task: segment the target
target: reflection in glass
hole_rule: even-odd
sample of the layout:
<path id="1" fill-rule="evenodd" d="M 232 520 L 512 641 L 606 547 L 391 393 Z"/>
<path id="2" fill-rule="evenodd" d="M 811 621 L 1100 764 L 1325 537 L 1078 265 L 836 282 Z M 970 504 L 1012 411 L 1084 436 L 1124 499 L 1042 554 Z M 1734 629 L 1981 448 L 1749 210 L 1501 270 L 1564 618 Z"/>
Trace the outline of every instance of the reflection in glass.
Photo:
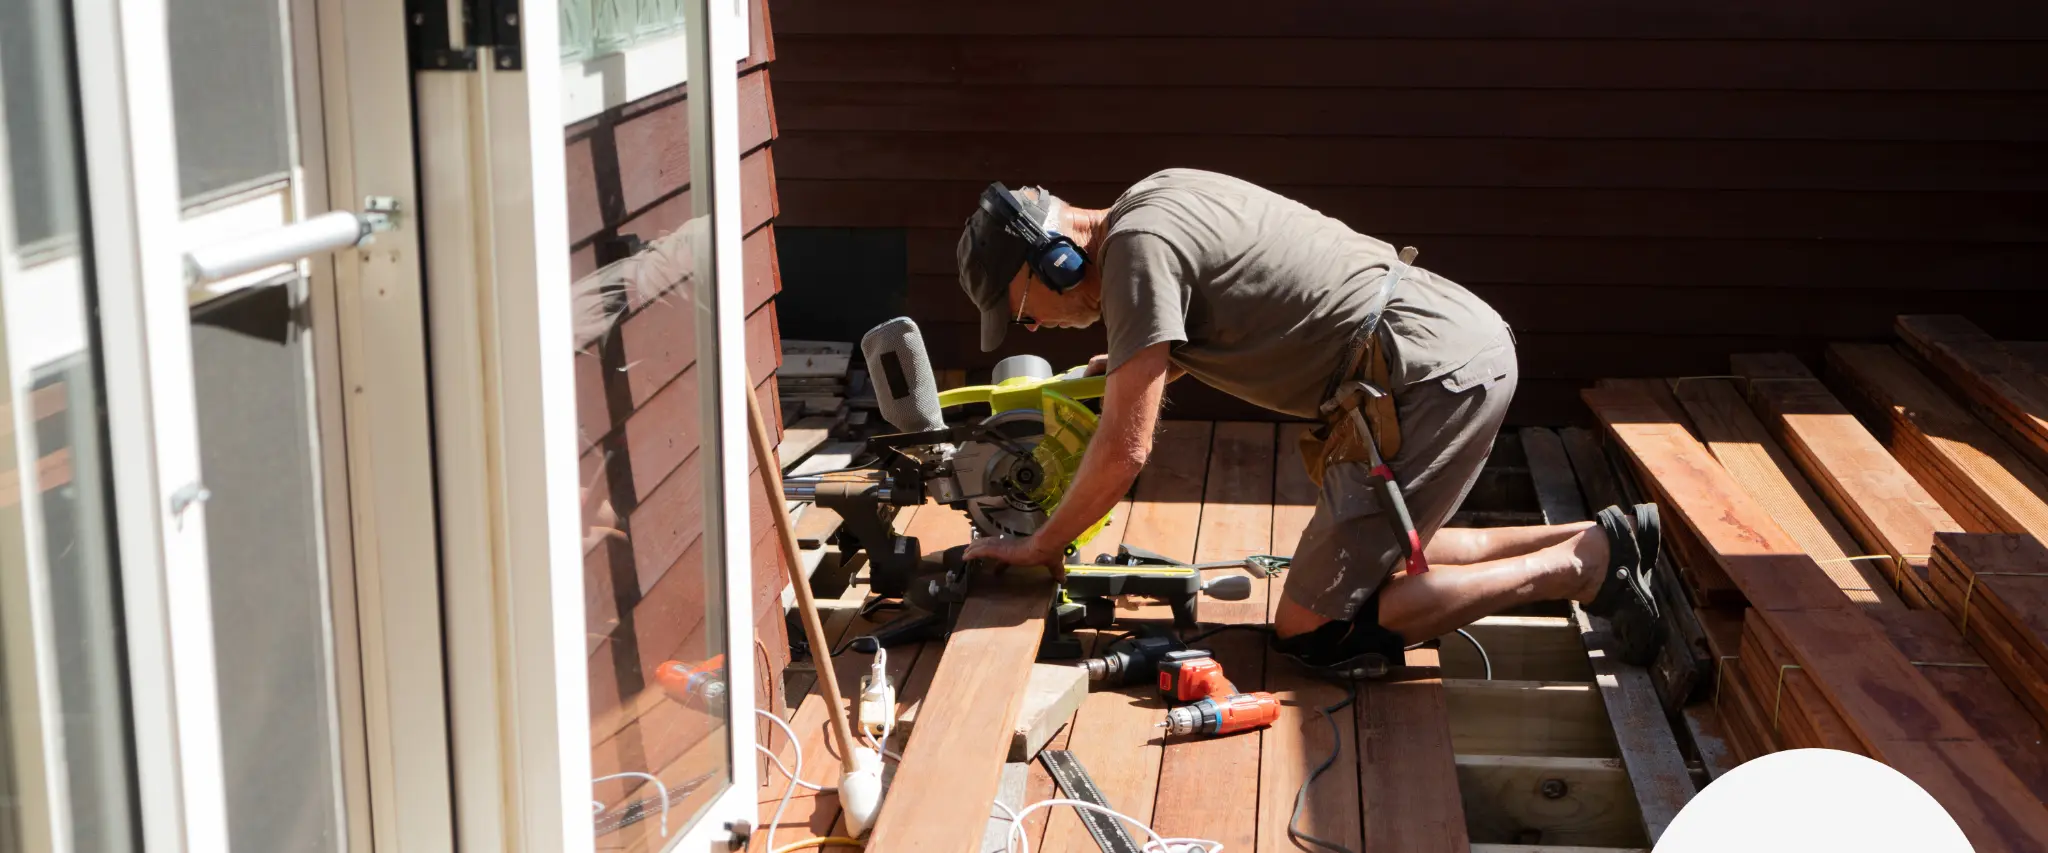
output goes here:
<path id="1" fill-rule="evenodd" d="M 223 192 L 284 179 L 290 170 L 291 144 L 283 6 L 280 0 L 167 0 L 167 18 L 181 196 L 189 205 Z"/>
<path id="2" fill-rule="evenodd" d="M 594 832 L 602 849 L 661 850 L 730 784 L 729 721 L 724 579 L 719 566 L 705 557 L 704 503 L 713 484 L 705 461 L 712 452 L 700 355 L 712 350 L 697 334 L 698 286 L 710 278 L 700 267 L 709 257 L 710 218 L 696 217 L 646 243 L 589 241 L 593 264 L 599 251 L 627 255 L 588 274 L 572 287 L 580 347 L 579 396 L 603 399 L 603 406 L 582 407 L 586 605 L 592 734 Z"/>
<path id="3" fill-rule="evenodd" d="M 0 578 L 39 578 L 47 610 L 39 641 L 47 642 L 52 682 L 40 689 L 54 693 L 58 719 L 44 721 L 62 753 L 44 758 L 62 765 L 42 778 L 61 780 L 67 811 L 54 816 L 79 852 L 138 850 L 130 712 L 124 688 L 123 637 L 107 484 L 104 403 L 98 380 L 100 355 L 92 340 L 93 293 L 85 261 L 90 241 L 80 230 L 81 183 L 69 29 L 61 0 L 0 0 L 0 90 L 4 96 L 0 196 L 0 314 L 4 314 L 5 355 L 0 361 L 0 440 L 6 443 L 0 475 Z M 7 673 L 3 717 L 19 713 L 21 678 L 34 676 L 17 668 Z M 10 771 L 0 801 L 26 781 L 18 750 L 6 756 Z M 0 848 L 21 841 L 7 835 L 23 824 L 0 815 Z M 9 643 L 25 636 L 17 624 L 6 627 Z M 2 657 L 21 662 L 25 649 L 16 647 Z M 21 619 L 24 607 L 0 608 Z"/>

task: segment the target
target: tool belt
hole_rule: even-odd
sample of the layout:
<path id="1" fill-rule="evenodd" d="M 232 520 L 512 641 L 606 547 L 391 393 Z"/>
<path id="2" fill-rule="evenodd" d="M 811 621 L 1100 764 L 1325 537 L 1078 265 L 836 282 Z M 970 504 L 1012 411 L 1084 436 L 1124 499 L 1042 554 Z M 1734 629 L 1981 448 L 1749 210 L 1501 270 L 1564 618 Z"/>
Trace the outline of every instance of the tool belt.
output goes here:
<path id="1" fill-rule="evenodd" d="M 1359 405 L 1382 457 L 1390 459 L 1399 452 L 1402 438 L 1383 339 L 1379 332 L 1386 309 L 1390 304 L 1394 289 L 1407 272 L 1414 255 L 1413 248 L 1404 248 L 1401 259 L 1391 262 L 1382 282 L 1380 308 L 1364 320 L 1346 350 L 1341 369 L 1328 381 L 1323 397 L 1330 400 L 1344 383 L 1360 379 L 1388 393 Z M 1320 488 L 1324 471 L 1334 463 L 1354 461 L 1370 464 L 1370 451 L 1346 412 L 1340 408 L 1323 415 L 1323 427 L 1302 434 L 1298 447 L 1310 479 Z"/>

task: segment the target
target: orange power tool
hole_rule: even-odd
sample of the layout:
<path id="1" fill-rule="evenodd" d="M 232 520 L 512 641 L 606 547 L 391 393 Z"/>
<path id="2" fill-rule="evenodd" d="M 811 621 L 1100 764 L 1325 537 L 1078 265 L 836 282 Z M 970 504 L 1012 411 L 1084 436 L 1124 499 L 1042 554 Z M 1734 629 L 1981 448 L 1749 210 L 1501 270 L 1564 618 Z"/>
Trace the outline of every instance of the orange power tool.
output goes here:
<path id="1" fill-rule="evenodd" d="M 1158 725 L 1168 729 L 1167 736 L 1191 734 L 1220 735 L 1267 726 L 1277 720 L 1281 704 L 1272 694 L 1263 692 L 1239 693 L 1224 675 L 1221 665 L 1206 650 L 1183 650 L 1167 653 L 1159 664 L 1159 685 L 1163 698 L 1177 706 L 1170 709 L 1167 721 Z"/>
<path id="2" fill-rule="evenodd" d="M 1221 735 L 1268 726 L 1277 720 L 1280 710 L 1280 702 L 1270 693 L 1257 692 L 1237 694 L 1218 698 L 1206 698 L 1194 703 L 1171 708 L 1166 721 L 1157 725 L 1166 729 L 1169 737 L 1188 734 Z"/>
<path id="3" fill-rule="evenodd" d="M 719 654 L 694 666 L 673 660 L 665 661 L 655 669 L 655 679 L 670 699 L 685 707 L 707 711 L 715 715 L 722 715 L 725 710 L 727 687 L 725 677 L 725 654 Z"/>

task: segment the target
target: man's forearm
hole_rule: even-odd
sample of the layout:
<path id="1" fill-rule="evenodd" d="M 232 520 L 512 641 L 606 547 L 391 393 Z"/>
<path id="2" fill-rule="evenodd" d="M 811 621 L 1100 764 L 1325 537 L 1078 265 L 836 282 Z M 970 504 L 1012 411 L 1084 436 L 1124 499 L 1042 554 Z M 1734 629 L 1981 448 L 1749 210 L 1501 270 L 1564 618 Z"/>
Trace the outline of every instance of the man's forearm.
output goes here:
<path id="1" fill-rule="evenodd" d="M 1064 547 L 1115 506 L 1129 490 L 1149 455 L 1168 368 L 1167 343 L 1147 347 L 1110 375 L 1105 388 L 1102 417 L 1065 498 L 1044 527 L 1036 535 L 1042 544 Z"/>
<path id="2" fill-rule="evenodd" d="M 1128 491 L 1142 467 L 1142 461 L 1128 459 L 1124 454 L 1092 453 L 1085 454 L 1076 476 L 1059 506 L 1037 534 L 1047 542 L 1066 546 L 1105 514 L 1111 511 Z"/>

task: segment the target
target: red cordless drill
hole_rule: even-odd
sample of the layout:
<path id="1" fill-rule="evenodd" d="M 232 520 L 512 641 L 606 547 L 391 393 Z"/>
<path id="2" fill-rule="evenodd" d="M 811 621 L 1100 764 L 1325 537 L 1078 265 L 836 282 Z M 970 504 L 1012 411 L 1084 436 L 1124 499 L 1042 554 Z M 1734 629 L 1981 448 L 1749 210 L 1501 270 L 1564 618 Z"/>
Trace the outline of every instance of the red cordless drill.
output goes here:
<path id="1" fill-rule="evenodd" d="M 721 654 L 693 666 L 674 660 L 665 661 L 655 669 L 655 679 L 670 699 L 688 708 L 699 709 L 717 715 L 724 714 L 727 688 L 725 680 L 725 656 Z"/>
<path id="2" fill-rule="evenodd" d="M 1277 720 L 1280 710 L 1280 702 L 1270 693 L 1259 692 L 1238 694 L 1217 698 L 1206 698 L 1194 703 L 1169 709 L 1167 720 L 1157 725 L 1166 729 L 1168 737 L 1186 734 L 1221 735 L 1268 726 Z"/>
<path id="3" fill-rule="evenodd" d="M 1168 729 L 1168 736 L 1188 734 L 1219 735 L 1267 726 L 1277 720 L 1280 704 L 1272 694 L 1263 692 L 1239 693 L 1226 677 L 1220 664 L 1206 650 L 1183 650 L 1166 653 L 1158 664 L 1160 692 L 1166 700 L 1178 705 L 1169 711 L 1167 721 L 1158 725 Z"/>

